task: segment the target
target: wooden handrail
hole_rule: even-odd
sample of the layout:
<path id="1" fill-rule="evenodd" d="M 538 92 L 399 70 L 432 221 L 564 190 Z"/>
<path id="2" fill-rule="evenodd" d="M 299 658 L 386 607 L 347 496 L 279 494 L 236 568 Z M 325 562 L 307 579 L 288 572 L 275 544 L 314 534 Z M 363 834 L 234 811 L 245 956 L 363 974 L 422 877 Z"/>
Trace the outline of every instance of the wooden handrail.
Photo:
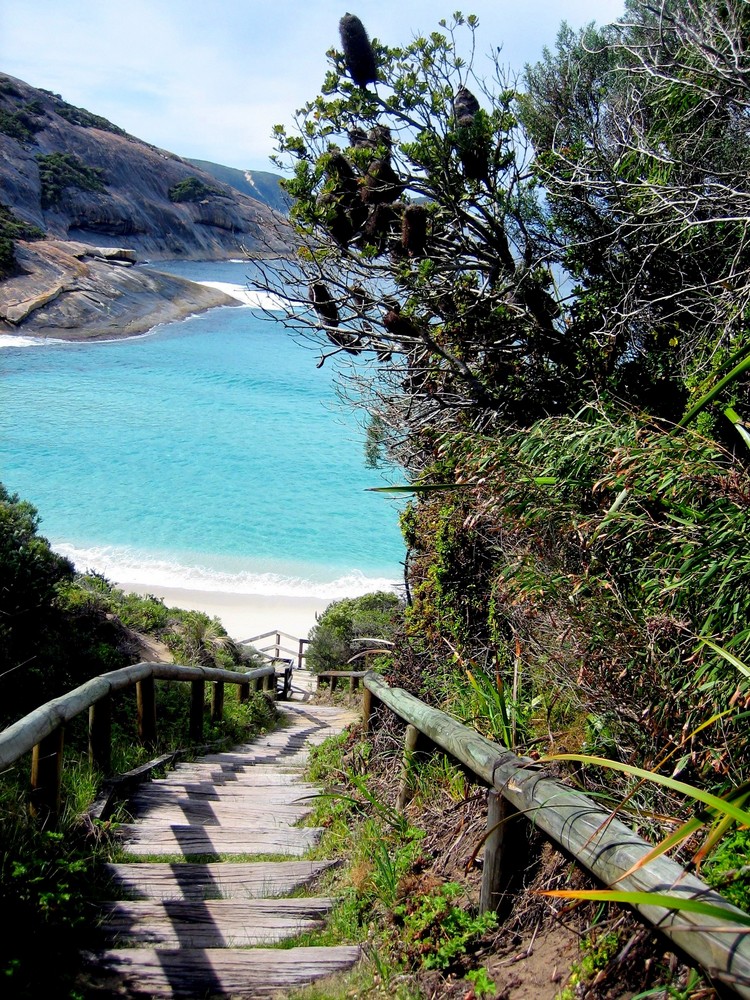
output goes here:
<path id="1" fill-rule="evenodd" d="M 605 884 L 619 890 L 667 893 L 676 897 L 701 900 L 720 907 L 726 914 L 726 919 L 653 905 L 640 905 L 635 908 L 714 977 L 730 986 L 740 996 L 750 999 L 750 935 L 735 920 L 748 915 L 726 901 L 719 893 L 666 857 L 659 857 L 625 875 L 654 848 L 587 796 L 546 773 L 539 764 L 481 736 L 442 711 L 429 706 L 401 688 L 391 688 L 380 675 L 369 671 L 364 678 L 363 713 L 365 732 L 371 727 L 373 710 L 378 701 L 473 772 Z"/>
<path id="2" fill-rule="evenodd" d="M 208 680 L 214 684 L 211 713 L 212 721 L 222 717 L 224 683 L 240 685 L 240 700 L 247 698 L 251 683 L 275 694 L 277 672 L 273 664 L 241 672 L 198 666 L 181 666 L 156 662 L 141 662 L 91 679 L 73 690 L 42 705 L 0 733 L 0 770 L 15 763 L 25 754 L 32 750 L 31 810 L 46 819 L 59 813 L 63 750 L 64 725 L 83 712 L 89 710 L 89 751 L 91 760 L 109 770 L 111 726 L 111 696 L 116 692 L 135 685 L 137 689 L 137 706 L 140 739 L 146 746 L 156 743 L 156 706 L 154 694 L 154 679 L 191 682 L 190 736 L 198 741 L 202 735 L 205 685 Z M 284 692 L 288 691 L 289 681 L 285 674 Z"/>
<path id="3" fill-rule="evenodd" d="M 220 681 L 238 684 L 246 684 L 253 680 L 275 674 L 273 666 L 269 665 L 241 673 L 215 668 L 177 665 L 145 661 L 95 677 L 65 694 L 44 704 L 0 732 L 0 768 L 8 766 L 16 761 L 61 725 L 71 720 L 103 698 L 148 678 L 184 681 Z"/>
<path id="4" fill-rule="evenodd" d="M 240 645 L 252 644 L 257 641 L 267 638 L 270 636 L 282 636 L 287 639 L 290 639 L 298 643 L 309 644 L 310 640 L 306 638 L 300 638 L 280 630 L 273 630 L 268 632 L 245 639 L 240 641 Z"/>
<path id="5" fill-rule="evenodd" d="M 303 660 L 307 655 L 304 647 L 309 644 L 310 640 L 306 638 L 300 638 L 277 629 L 242 640 L 237 644 L 241 646 L 253 645 L 258 641 L 274 636 L 274 643 L 257 651 L 266 653 L 271 649 L 275 649 L 277 658 L 281 659 L 281 653 L 285 652 L 297 658 L 297 667 L 301 669 L 303 664 Z M 291 640 L 298 645 L 295 651 L 281 645 L 282 637 Z"/>

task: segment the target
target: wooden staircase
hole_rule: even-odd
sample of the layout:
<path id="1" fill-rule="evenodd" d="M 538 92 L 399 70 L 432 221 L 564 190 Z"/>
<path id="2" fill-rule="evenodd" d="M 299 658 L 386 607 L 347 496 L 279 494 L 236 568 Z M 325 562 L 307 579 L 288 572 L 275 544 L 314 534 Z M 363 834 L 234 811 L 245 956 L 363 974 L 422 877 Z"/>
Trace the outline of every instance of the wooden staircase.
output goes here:
<path id="1" fill-rule="evenodd" d="M 352 966 L 359 958 L 358 946 L 271 948 L 276 943 L 322 925 L 334 901 L 324 897 L 284 897 L 316 880 L 334 862 L 297 860 L 319 839 L 320 829 L 293 825 L 309 814 L 316 787 L 301 780 L 308 744 L 318 744 L 356 719 L 355 713 L 331 707 L 286 703 L 282 727 L 248 745 L 179 766 L 166 777 L 141 787 L 129 802 L 134 821 L 120 827 L 131 862 L 107 866 L 118 896 L 129 897 L 103 904 L 102 928 L 108 947 L 87 956 L 88 976 L 87 991 L 111 996 L 272 998 L 284 996 L 292 989 Z M 285 860 L 230 861 L 223 858 L 235 855 L 282 855 Z"/>

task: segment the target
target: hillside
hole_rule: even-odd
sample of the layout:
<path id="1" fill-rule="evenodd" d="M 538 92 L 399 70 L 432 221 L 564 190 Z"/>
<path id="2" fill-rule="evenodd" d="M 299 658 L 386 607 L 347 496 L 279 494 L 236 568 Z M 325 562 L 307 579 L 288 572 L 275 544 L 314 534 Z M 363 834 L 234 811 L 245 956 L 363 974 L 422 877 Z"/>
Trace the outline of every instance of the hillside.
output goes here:
<path id="1" fill-rule="evenodd" d="M 173 259 L 227 259 L 244 253 L 279 252 L 278 219 L 268 205 L 181 158 L 143 142 L 103 118 L 7 75 L 0 80 L 0 332 L 75 338 L 131 334 L 203 309 L 235 303 L 221 292 L 152 271 L 146 273 L 134 267 L 137 262 Z"/>
<path id="2" fill-rule="evenodd" d="M 222 182 L 251 197 L 263 202 L 273 210 L 284 214 L 288 212 L 291 200 L 280 187 L 281 176 L 272 172 L 243 170 L 234 168 L 204 160 L 187 158 L 186 162 L 190 163 Z"/>
<path id="3" fill-rule="evenodd" d="M 18 218 L 41 229 L 48 237 L 109 246 L 127 246 L 142 258 L 221 258 L 237 254 L 241 245 L 257 250 L 265 247 L 274 222 L 267 206 L 229 186 L 177 156 L 136 139 L 100 117 L 66 103 L 61 98 L 5 75 L 0 78 L 0 177 L 4 201 Z"/>

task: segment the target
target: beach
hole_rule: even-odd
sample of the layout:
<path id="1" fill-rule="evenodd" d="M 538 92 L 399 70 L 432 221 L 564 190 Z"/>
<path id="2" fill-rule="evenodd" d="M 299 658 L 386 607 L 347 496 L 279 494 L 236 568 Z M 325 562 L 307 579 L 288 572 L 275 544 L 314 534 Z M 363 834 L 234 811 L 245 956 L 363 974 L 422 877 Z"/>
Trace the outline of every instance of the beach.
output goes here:
<path id="1" fill-rule="evenodd" d="M 279 630 L 297 638 L 307 638 L 309 631 L 316 623 L 316 614 L 320 614 L 331 602 L 323 598 L 243 594 L 187 589 L 129 582 L 118 582 L 116 586 L 126 592 L 159 597 L 170 607 L 201 611 L 212 617 L 219 618 L 230 636 L 239 642 L 266 632 Z"/>

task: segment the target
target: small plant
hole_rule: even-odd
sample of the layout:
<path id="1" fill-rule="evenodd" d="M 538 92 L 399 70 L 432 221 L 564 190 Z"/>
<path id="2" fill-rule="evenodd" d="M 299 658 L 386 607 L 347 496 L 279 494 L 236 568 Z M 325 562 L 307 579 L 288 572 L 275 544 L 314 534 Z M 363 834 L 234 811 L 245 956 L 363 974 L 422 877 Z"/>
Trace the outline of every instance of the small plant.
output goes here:
<path id="1" fill-rule="evenodd" d="M 474 990 L 477 997 L 488 995 L 494 996 L 496 989 L 496 984 L 490 977 L 487 970 L 483 967 L 467 972 L 466 979 L 474 984 Z"/>
<path id="2" fill-rule="evenodd" d="M 90 191 L 101 191 L 105 189 L 104 170 L 89 166 L 73 154 L 56 152 L 46 155 L 40 155 L 36 157 L 39 168 L 42 207 L 46 209 L 52 208 L 61 202 L 64 190 L 69 187 Z"/>
<path id="3" fill-rule="evenodd" d="M 566 986 L 557 996 L 556 1000 L 575 1000 L 580 995 L 579 986 L 586 986 L 601 971 L 605 969 L 616 954 L 619 947 L 619 936 L 612 931 L 598 936 L 594 935 L 586 937 L 581 944 L 582 955 L 578 961 L 573 963 L 569 980 Z"/>
<path id="4" fill-rule="evenodd" d="M 199 202 L 209 197 L 220 193 L 216 188 L 208 185 L 195 175 L 186 178 L 180 181 L 169 189 L 168 196 L 170 200 L 175 203 L 190 202 Z"/>
<path id="5" fill-rule="evenodd" d="M 497 917 L 493 912 L 475 916 L 454 903 L 463 891 L 460 885 L 448 882 L 431 895 L 421 895 L 396 907 L 393 914 L 402 922 L 402 945 L 410 961 L 425 968 L 446 970 L 482 935 L 497 926 Z"/>

